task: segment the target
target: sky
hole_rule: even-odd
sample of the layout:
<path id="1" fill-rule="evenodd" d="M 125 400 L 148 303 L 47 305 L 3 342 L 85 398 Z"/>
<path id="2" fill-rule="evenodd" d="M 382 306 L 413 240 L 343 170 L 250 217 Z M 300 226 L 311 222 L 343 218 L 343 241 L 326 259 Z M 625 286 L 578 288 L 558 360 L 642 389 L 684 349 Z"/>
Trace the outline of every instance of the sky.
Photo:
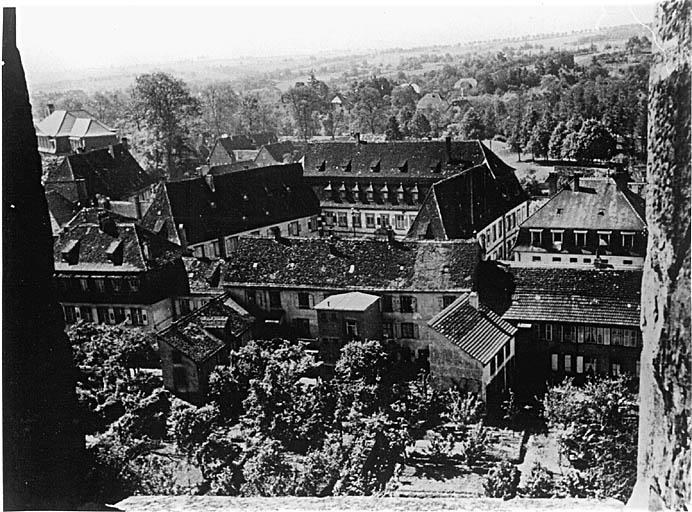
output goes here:
<path id="1" fill-rule="evenodd" d="M 403 1 L 376 6 L 356 1 L 348 6 L 322 2 L 309 5 L 270 5 L 266 3 L 198 6 L 148 3 L 142 6 L 89 4 L 66 6 L 40 6 L 22 2 L 17 9 L 17 39 L 26 70 L 47 72 L 142 64 L 155 64 L 188 59 L 276 56 L 342 50 L 378 49 L 448 44 L 549 32 L 559 32 L 633 23 L 647 23 L 653 20 L 654 4 L 650 2 L 621 2 L 615 5 L 594 2 L 526 1 L 508 6 L 495 1 L 457 2 L 438 5 L 417 5 Z"/>

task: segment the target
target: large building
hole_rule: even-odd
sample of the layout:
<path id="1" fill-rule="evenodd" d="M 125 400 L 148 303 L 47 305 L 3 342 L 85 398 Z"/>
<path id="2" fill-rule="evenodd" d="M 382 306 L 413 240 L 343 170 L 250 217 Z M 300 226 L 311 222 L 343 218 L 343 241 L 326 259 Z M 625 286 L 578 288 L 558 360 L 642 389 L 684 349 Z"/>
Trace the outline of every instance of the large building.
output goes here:
<path id="1" fill-rule="evenodd" d="M 319 213 L 319 202 L 312 190 L 303 179 L 301 165 L 293 164 L 250 169 L 184 180 L 161 183 L 154 187 L 151 202 L 141 205 L 143 225 L 190 250 L 195 256 L 214 259 L 228 255 L 233 251 L 239 237 L 244 235 L 281 236 L 309 236 L 317 233 L 317 220 Z"/>
<path id="2" fill-rule="evenodd" d="M 332 232 L 353 235 L 371 235 L 389 228 L 399 237 L 440 239 L 471 238 L 501 216 L 520 206 L 527 199 L 511 169 L 479 141 L 453 141 L 449 138 L 444 141 L 366 143 L 358 139 L 354 142 L 336 142 L 308 144 L 303 162 L 306 182 L 311 185 L 320 199 L 325 226 Z M 450 211 L 443 214 L 436 211 L 441 202 Z M 434 184 L 448 180 L 434 191 Z M 421 218 L 416 222 L 420 210 Z"/>
<path id="3" fill-rule="evenodd" d="M 608 178 L 583 178 L 577 174 L 559 191 L 521 225 L 513 256 L 513 265 L 541 267 L 591 267 L 624 269 L 642 268 L 646 249 L 646 225 L 643 199 L 628 188 L 626 180 Z"/>
<path id="4" fill-rule="evenodd" d="M 320 335 L 318 312 L 315 307 L 333 295 L 351 292 L 359 292 L 379 297 L 382 337 L 398 341 L 411 358 L 427 359 L 429 351 L 424 332 L 428 321 L 462 294 L 471 290 L 480 249 L 475 241 L 415 241 L 399 242 L 394 240 L 297 238 L 276 239 L 244 237 L 224 264 L 221 285 L 239 303 L 260 320 L 285 327 L 283 331 L 294 337 L 317 339 Z"/>
<path id="5" fill-rule="evenodd" d="M 266 132 L 257 134 L 244 135 L 222 136 L 217 139 L 209 155 L 209 165 L 213 166 L 230 164 L 243 161 L 252 161 L 257 156 L 259 148 L 264 145 L 277 143 L 279 141 L 274 133 Z"/>
<path id="6" fill-rule="evenodd" d="M 82 110 L 67 111 L 63 110 L 53 110 L 53 104 L 48 104 L 48 116 L 35 125 L 39 152 L 51 155 L 60 155 L 106 147 L 118 143 L 116 131 L 99 121 L 89 112 Z"/>
<path id="7" fill-rule="evenodd" d="M 99 208 L 84 208 L 64 228 L 54 244 L 55 275 L 59 301 L 62 305 L 66 323 L 73 323 L 79 320 L 110 324 L 126 324 L 150 330 L 158 330 L 167 326 L 174 318 L 173 297 L 187 295 L 189 291 L 186 271 L 182 258 L 182 249 L 164 238 L 140 226 L 136 221 Z"/>
<path id="8" fill-rule="evenodd" d="M 517 373 L 528 387 L 544 385 L 546 381 L 560 381 L 567 375 L 583 380 L 586 376 L 599 374 L 614 375 L 626 373 L 638 375 L 642 340 L 640 326 L 641 270 L 609 270 L 554 268 L 511 268 L 510 279 L 514 290 L 509 307 L 501 317 L 519 328 L 517 336 Z"/>

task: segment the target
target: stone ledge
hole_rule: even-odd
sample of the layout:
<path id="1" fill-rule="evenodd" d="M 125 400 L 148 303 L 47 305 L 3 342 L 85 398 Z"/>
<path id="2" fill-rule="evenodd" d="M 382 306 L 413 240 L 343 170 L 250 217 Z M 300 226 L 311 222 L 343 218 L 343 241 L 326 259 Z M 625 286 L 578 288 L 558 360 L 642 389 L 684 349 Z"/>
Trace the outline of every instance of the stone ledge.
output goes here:
<path id="1" fill-rule="evenodd" d="M 526 510 L 576 511 L 586 510 L 603 511 L 624 511 L 624 504 L 616 500 L 560 499 L 529 499 L 519 498 L 506 501 L 488 498 L 393 498 L 359 497 L 300 498 L 293 497 L 281 498 L 244 498 L 213 496 L 132 496 L 116 504 L 117 509 L 127 512 L 154 512 L 195 510 L 200 511 L 266 511 L 270 510 L 285 511 L 308 511 L 312 510 L 339 511 L 382 510 L 411 511 L 491 511 L 496 512 Z"/>

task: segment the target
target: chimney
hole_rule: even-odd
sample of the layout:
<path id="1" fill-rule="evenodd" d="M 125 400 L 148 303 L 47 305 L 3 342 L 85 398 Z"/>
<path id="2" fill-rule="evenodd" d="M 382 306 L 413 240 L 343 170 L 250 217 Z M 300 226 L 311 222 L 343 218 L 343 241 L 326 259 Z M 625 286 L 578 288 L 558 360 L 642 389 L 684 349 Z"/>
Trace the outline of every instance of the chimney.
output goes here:
<path id="1" fill-rule="evenodd" d="M 356 142 L 356 144 L 360 144 L 361 142 L 361 136 L 360 132 L 355 132 L 354 134 L 354 138 Z"/>
<path id="2" fill-rule="evenodd" d="M 580 189 L 580 179 L 583 175 L 580 173 L 576 173 L 576 171 L 573 175 L 573 190 L 575 191 L 579 191 Z"/>
<path id="3" fill-rule="evenodd" d="M 126 137 L 122 137 L 121 140 L 122 149 L 126 151 L 129 150 L 129 145 L 128 138 Z"/>
<path id="4" fill-rule="evenodd" d="M 141 220 L 142 218 L 142 210 L 140 198 L 138 194 L 134 196 L 134 203 L 136 215 L 136 219 Z"/>
<path id="5" fill-rule="evenodd" d="M 97 216 L 99 229 L 103 232 L 112 236 L 118 236 L 118 230 L 117 225 L 115 221 L 112 216 L 108 212 L 104 210 L 99 210 Z"/>
<path id="6" fill-rule="evenodd" d="M 619 191 L 620 190 L 625 190 L 628 188 L 629 174 L 625 171 L 618 171 L 613 173 L 612 177 Z"/>
<path id="7" fill-rule="evenodd" d="M 207 183 L 212 192 L 215 192 L 214 180 L 214 176 L 211 174 L 207 174 L 204 176 Z"/>
<path id="8" fill-rule="evenodd" d="M 150 261 L 151 259 L 151 252 L 149 242 L 145 241 L 142 243 L 142 247 L 143 255 L 146 261 Z"/>
<path id="9" fill-rule="evenodd" d="M 478 310 L 479 308 L 479 298 L 477 292 L 473 291 L 469 294 L 469 303 L 474 309 Z"/>
<path id="10" fill-rule="evenodd" d="M 48 103 L 46 106 L 48 115 L 50 115 L 54 112 L 55 108 L 54 104 L 52 103 Z"/>
<path id="11" fill-rule="evenodd" d="M 109 198 L 105 196 L 98 194 L 97 197 L 97 203 L 98 207 L 106 210 L 110 210 L 111 208 L 111 204 Z"/>
<path id="12" fill-rule="evenodd" d="M 183 225 L 182 223 L 178 225 L 178 235 L 180 240 L 180 244 L 183 248 L 183 249 L 187 250 L 187 245 L 188 245 L 184 223 Z"/>
<path id="13" fill-rule="evenodd" d="M 452 146 L 451 141 L 452 143 L 452 137 L 450 136 L 446 136 L 445 139 L 445 143 L 447 158 L 448 163 L 453 161 L 452 154 Z"/>

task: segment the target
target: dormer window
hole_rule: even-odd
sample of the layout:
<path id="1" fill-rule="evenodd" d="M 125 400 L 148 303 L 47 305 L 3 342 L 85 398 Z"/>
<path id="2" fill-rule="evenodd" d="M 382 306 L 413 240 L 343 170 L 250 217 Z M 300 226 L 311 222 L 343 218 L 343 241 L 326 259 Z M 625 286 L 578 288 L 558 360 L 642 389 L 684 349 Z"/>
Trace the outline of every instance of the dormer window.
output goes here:
<path id="1" fill-rule="evenodd" d="M 326 168 L 326 162 L 327 161 L 323 160 L 319 164 L 315 166 L 316 171 L 320 172 L 324 172 Z"/>
<path id="2" fill-rule="evenodd" d="M 114 240 L 109 246 L 106 250 L 106 254 L 110 262 L 114 265 L 122 265 L 123 261 L 123 247 L 122 240 Z"/>
<path id="3" fill-rule="evenodd" d="M 625 249 L 632 249 L 634 245 L 634 233 L 632 232 L 624 232 L 621 234 L 622 240 L 622 247 Z"/>
<path id="4" fill-rule="evenodd" d="M 604 209 L 599 209 L 597 214 L 600 216 L 604 216 L 605 214 L 605 213 Z"/>
<path id="5" fill-rule="evenodd" d="M 366 193 L 367 201 L 369 202 L 373 202 L 374 200 L 374 188 L 371 182 L 368 187 L 366 189 Z"/>
<path id="6" fill-rule="evenodd" d="M 531 236 L 531 245 L 537 247 L 542 245 L 542 230 L 530 230 Z"/>
<path id="7" fill-rule="evenodd" d="M 384 202 L 390 201 L 389 200 L 389 196 L 390 194 L 389 189 L 387 184 L 385 183 L 382 189 L 381 188 L 382 198 Z"/>
<path id="8" fill-rule="evenodd" d="M 405 193 L 404 189 L 403 184 L 400 183 L 399 187 L 396 190 L 396 192 L 397 200 L 399 204 L 403 204 L 405 199 Z"/>
<path id="9" fill-rule="evenodd" d="M 380 161 L 379 159 L 374 161 L 370 163 L 370 168 L 372 172 L 380 172 Z"/>
<path id="10" fill-rule="evenodd" d="M 61 251 L 62 260 L 67 263 L 71 265 L 77 264 L 79 255 L 80 240 L 69 240 Z"/>
<path id="11" fill-rule="evenodd" d="M 430 170 L 434 173 L 440 173 L 441 171 L 442 162 L 438 160 L 439 161 L 432 162 L 430 166 Z"/>
<path id="12" fill-rule="evenodd" d="M 563 212 L 563 208 L 557 208 L 557 215 L 561 215 Z"/>
<path id="13" fill-rule="evenodd" d="M 585 247 L 586 245 L 586 231 L 576 231 L 574 232 L 575 238 L 575 246 L 578 247 Z"/>
<path id="14" fill-rule="evenodd" d="M 408 170 L 408 162 L 407 160 L 403 160 L 398 166 L 399 171 L 402 172 L 407 172 Z"/>
<path id="15" fill-rule="evenodd" d="M 420 194 L 417 184 L 411 189 L 411 195 L 413 203 L 418 203 Z"/>
<path id="16" fill-rule="evenodd" d="M 562 244 L 563 240 L 563 230 L 551 230 L 552 237 L 552 241 L 554 245 Z"/>
<path id="17" fill-rule="evenodd" d="M 598 234 L 599 246 L 604 246 L 606 247 L 610 245 L 610 240 L 611 232 L 609 231 L 598 231 Z"/>
<path id="18" fill-rule="evenodd" d="M 343 163 L 341 166 L 342 170 L 345 172 L 351 172 L 351 160 L 347 160 L 349 161 Z"/>

